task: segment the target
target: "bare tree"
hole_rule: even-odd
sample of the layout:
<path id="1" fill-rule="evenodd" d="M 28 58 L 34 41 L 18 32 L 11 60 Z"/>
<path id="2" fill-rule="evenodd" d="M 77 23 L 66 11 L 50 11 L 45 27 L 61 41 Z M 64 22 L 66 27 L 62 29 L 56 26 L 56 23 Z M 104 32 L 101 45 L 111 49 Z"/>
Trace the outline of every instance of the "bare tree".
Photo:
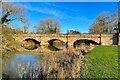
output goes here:
<path id="1" fill-rule="evenodd" d="M 35 25 L 35 30 L 36 28 L 37 32 L 44 33 L 48 33 L 52 34 L 56 33 L 60 33 L 60 24 L 58 20 L 54 18 L 48 18 L 44 20 L 40 20 L 40 22 L 36 27 Z"/>
<path id="2" fill-rule="evenodd" d="M 120 11 L 120 7 L 118 7 L 116 11 L 114 13 L 110 15 L 110 14 L 106 12 L 102 12 L 96 19 L 91 26 L 89 30 L 89 33 L 116 33 L 117 30 L 115 29 L 119 29 L 120 30 L 119 24 L 120 20 L 120 16 L 119 15 Z"/>
<path id="3" fill-rule="evenodd" d="M 28 25 L 24 25 L 26 26 L 23 26 L 23 32 L 26 33 L 27 33 Z"/>
<path id="4" fill-rule="evenodd" d="M 27 22 L 26 15 L 25 15 L 26 13 L 25 6 L 21 5 L 16 4 L 18 5 L 12 3 L 4 2 L 2 4 L 2 11 L 1 24 L 5 24 L 9 22 L 17 19 L 18 20 L 25 23 Z"/>
<path id="5" fill-rule="evenodd" d="M 110 22 L 110 17 L 109 13 L 105 12 L 104 12 L 100 14 L 96 19 L 91 26 L 89 30 L 90 33 L 98 33 L 96 34 L 103 33 L 108 33 L 109 31 L 109 27 L 108 23 Z"/>

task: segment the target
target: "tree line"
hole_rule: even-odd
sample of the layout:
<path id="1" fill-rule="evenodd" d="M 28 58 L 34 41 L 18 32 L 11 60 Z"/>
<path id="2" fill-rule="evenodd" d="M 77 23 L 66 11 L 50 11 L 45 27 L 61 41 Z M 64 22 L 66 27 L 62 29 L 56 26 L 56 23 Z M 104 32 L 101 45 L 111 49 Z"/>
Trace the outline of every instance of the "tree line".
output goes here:
<path id="1" fill-rule="evenodd" d="M 120 24 L 120 19 L 119 12 L 120 14 L 119 10 L 120 12 L 120 6 L 114 13 L 110 15 L 108 12 L 103 12 L 98 15 L 95 20 L 90 27 L 89 32 L 90 33 L 100 34 L 101 33 L 115 33 L 120 30 L 120 26 L 117 25 Z"/>

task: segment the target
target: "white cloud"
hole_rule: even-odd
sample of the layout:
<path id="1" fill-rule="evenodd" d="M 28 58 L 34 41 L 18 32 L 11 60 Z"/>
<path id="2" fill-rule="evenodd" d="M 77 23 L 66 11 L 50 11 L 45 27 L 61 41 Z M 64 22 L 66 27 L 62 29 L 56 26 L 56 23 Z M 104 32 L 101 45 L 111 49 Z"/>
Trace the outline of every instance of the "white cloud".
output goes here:
<path id="1" fill-rule="evenodd" d="M 40 13 L 49 14 L 53 16 L 59 17 L 63 17 L 61 16 L 65 14 L 64 13 L 54 9 L 46 8 L 34 7 L 33 7 L 29 5 L 28 7 L 27 5 L 27 9 L 31 11 L 35 11 Z"/>
<path id="2" fill-rule="evenodd" d="M 63 20 L 63 19 L 67 20 L 66 19 L 76 20 L 75 21 L 90 22 L 92 20 L 87 18 L 88 17 L 82 16 L 76 16 L 70 15 L 64 12 L 65 11 L 61 11 L 58 9 L 54 9 L 47 7 L 42 7 L 44 6 L 38 7 L 40 6 L 34 6 L 34 7 L 30 5 L 27 5 L 27 9 L 31 11 L 35 11 L 40 13 L 47 14 L 51 15 Z M 54 4 L 49 3 L 51 4 L 47 3 L 43 3 L 45 4 L 49 5 L 48 4 L 53 6 L 57 6 L 58 8 L 58 5 Z M 67 7 L 66 9 L 68 9 Z M 60 7 L 60 6 L 59 5 L 59 7 Z M 62 6 L 62 8 L 63 8 L 63 7 Z"/>
<path id="3" fill-rule="evenodd" d="M 27 9 L 31 11 L 35 11 L 40 13 L 49 14 L 56 17 L 63 19 L 70 18 L 75 18 L 73 17 L 68 14 L 64 12 L 66 10 L 74 12 L 78 12 L 78 10 L 69 9 L 69 8 L 61 6 L 51 3 L 42 3 L 48 7 L 46 7 L 41 5 L 39 8 L 39 6 L 35 6 L 27 5 Z M 58 10 L 60 9 L 55 9 L 51 8 L 51 6 L 54 7 L 63 9 L 63 11 Z M 50 7 L 49 8 L 49 6 L 50 6 Z"/>
<path id="4" fill-rule="evenodd" d="M 53 3 L 44 3 L 44 4 L 58 8 L 59 8 L 70 11 L 74 12 L 78 12 L 78 10 L 72 9 L 65 7 L 57 5 Z"/>

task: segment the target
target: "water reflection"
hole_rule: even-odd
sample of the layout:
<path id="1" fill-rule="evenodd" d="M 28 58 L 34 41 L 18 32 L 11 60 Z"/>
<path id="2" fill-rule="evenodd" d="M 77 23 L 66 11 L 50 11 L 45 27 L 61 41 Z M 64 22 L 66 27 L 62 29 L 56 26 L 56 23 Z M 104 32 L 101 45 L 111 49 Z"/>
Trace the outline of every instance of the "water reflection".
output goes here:
<path id="1" fill-rule="evenodd" d="M 48 41 L 49 45 L 48 44 L 48 49 L 52 50 L 53 51 L 61 50 L 65 49 L 66 45 L 65 42 L 64 42 L 60 40 L 54 39 L 56 40 L 52 40 Z M 24 48 L 29 50 L 33 50 L 38 48 L 41 47 L 40 42 L 37 41 L 33 39 L 27 39 L 23 41 L 22 46 Z"/>
<path id="2" fill-rule="evenodd" d="M 9 58 L 5 59 L 4 57 L 3 62 L 3 73 L 6 75 L 10 75 L 7 77 L 12 78 L 32 78 L 31 80 L 34 78 L 37 78 L 41 80 L 42 77 L 42 79 L 45 78 L 79 78 L 80 74 L 79 74 L 82 61 L 83 57 L 81 52 L 81 50 L 78 50 L 74 51 L 70 51 L 67 53 L 63 55 L 63 54 L 58 56 L 58 55 L 53 54 L 49 54 L 35 55 L 35 52 L 34 55 L 30 54 L 26 55 L 27 54 L 17 54 L 11 55 Z"/>
<path id="3" fill-rule="evenodd" d="M 58 45 L 52 46 L 54 45 L 48 45 L 48 49 L 52 51 L 56 51 L 65 49 L 67 47 L 65 46 Z"/>
<path id="4" fill-rule="evenodd" d="M 28 55 L 24 54 L 13 54 L 15 55 L 10 55 L 12 56 L 6 59 L 4 57 L 3 62 L 3 73 L 7 75 L 10 75 L 8 76 L 13 78 L 14 77 L 19 78 L 17 77 L 22 77 L 24 73 L 25 74 L 27 75 L 27 73 L 34 72 L 30 70 L 34 70 L 37 69 L 36 66 L 37 64 L 37 66 L 41 64 L 39 63 L 42 58 L 42 56 L 40 55 L 34 55 L 26 54 Z"/>
<path id="5" fill-rule="evenodd" d="M 36 40 L 31 38 L 26 38 L 28 39 L 23 40 L 23 42 L 21 46 L 25 48 L 26 49 L 30 50 L 37 49 L 39 46 L 40 48 L 40 42 Z"/>
<path id="6" fill-rule="evenodd" d="M 50 42 L 49 40 L 49 44 L 48 48 L 51 50 L 57 51 L 58 50 L 62 50 L 66 48 L 66 46 L 65 42 L 58 40 L 54 40 Z"/>
<path id="7" fill-rule="evenodd" d="M 84 58 L 83 53 L 87 53 L 89 51 L 90 47 L 91 46 L 88 46 L 84 44 L 85 45 L 80 45 L 82 46 L 78 48 L 73 50 L 72 49 L 70 50 L 65 51 L 61 53 L 61 50 L 59 55 L 59 53 L 56 53 L 60 51 L 55 51 L 56 54 L 48 53 L 41 53 L 43 54 L 37 53 L 40 55 L 36 55 L 38 54 L 34 52 L 33 54 L 31 53 L 32 54 L 27 53 L 29 54 L 20 53 L 18 54 L 14 53 L 9 56 L 11 57 L 5 58 L 3 58 L 3 72 L 6 76 L 7 74 L 9 78 L 39 78 L 39 79 L 43 77 L 48 78 L 79 78 L 80 74 L 79 72 L 80 72 L 82 68 L 80 68 L 85 66 L 82 66 L 82 59 Z M 62 46 L 64 45 L 59 45 Z"/>
<path id="8" fill-rule="evenodd" d="M 78 40 L 73 43 L 73 47 L 75 48 L 81 46 L 81 44 L 85 44 L 89 46 L 90 45 L 100 45 L 100 44 L 92 40 L 82 39 L 80 40 Z"/>

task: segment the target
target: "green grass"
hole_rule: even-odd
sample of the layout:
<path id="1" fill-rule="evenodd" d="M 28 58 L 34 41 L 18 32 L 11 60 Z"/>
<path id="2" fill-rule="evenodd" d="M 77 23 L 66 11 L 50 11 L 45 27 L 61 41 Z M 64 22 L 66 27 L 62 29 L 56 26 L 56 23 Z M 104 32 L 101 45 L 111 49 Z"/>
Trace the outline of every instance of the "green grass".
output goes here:
<path id="1" fill-rule="evenodd" d="M 97 46 L 97 47 L 87 54 L 84 59 L 85 62 L 87 67 L 86 72 L 87 74 L 84 76 L 87 78 L 118 78 L 118 47 L 116 46 Z"/>

